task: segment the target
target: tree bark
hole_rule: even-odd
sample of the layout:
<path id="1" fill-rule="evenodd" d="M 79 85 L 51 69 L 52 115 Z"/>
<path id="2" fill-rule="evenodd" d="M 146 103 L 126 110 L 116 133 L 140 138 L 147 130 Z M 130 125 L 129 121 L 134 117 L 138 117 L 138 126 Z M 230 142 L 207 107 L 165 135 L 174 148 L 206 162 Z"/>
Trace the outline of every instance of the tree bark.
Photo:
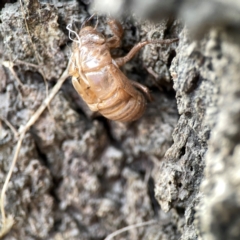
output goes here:
<path id="1" fill-rule="evenodd" d="M 239 190 L 240 182 L 240 81 L 238 71 L 240 64 L 239 28 L 240 24 L 240 5 L 234 1 L 223 2 L 219 0 L 189 2 L 185 1 L 178 2 L 152 1 L 139 1 L 124 1 L 110 9 L 101 4 L 102 8 L 123 17 L 124 36 L 121 48 L 113 51 L 113 56 L 124 56 L 137 42 L 149 39 L 168 39 L 178 37 L 180 42 L 165 46 L 147 45 L 134 59 L 123 66 L 122 70 L 129 79 L 137 81 L 149 87 L 156 101 L 148 104 L 146 112 L 142 118 L 135 122 L 124 124 L 111 121 L 91 112 L 72 87 L 70 77 L 64 84 L 49 106 L 25 135 L 14 171 L 6 191 L 5 210 L 8 218 L 14 216 L 14 223 L 1 239 L 57 239 L 103 239 L 118 229 L 154 219 L 157 223 L 132 229 L 116 236 L 114 239 L 177 239 L 188 240 L 198 239 L 215 240 L 240 238 Z M 0 187 L 2 188 L 12 160 L 17 140 L 15 131 L 25 125 L 47 96 L 67 66 L 71 53 L 71 44 L 66 27 L 71 22 L 74 30 L 78 30 L 91 11 L 90 1 L 54 1 L 50 4 L 39 0 L 25 0 L 20 2 L 6 1 L 0 5 L 0 52 L 1 58 L 0 75 Z M 98 29 L 108 36 L 110 33 L 106 23 L 106 17 L 98 15 Z M 5 63 L 13 63 L 13 68 Z M 89 24 L 97 23 L 94 19 Z"/>

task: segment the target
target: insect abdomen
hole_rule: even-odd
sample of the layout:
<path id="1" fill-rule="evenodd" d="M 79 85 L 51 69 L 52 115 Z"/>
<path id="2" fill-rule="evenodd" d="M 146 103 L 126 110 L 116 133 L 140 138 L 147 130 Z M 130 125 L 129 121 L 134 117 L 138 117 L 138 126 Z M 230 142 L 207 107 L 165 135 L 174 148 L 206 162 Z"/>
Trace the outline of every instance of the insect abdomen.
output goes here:
<path id="1" fill-rule="evenodd" d="M 99 112 L 104 116 L 115 121 L 126 122 L 132 121 L 136 120 L 142 116 L 145 110 L 146 106 L 146 100 L 142 93 L 138 92 L 138 93 L 135 97 L 129 96 L 126 100 L 126 98 L 127 97 L 123 98 L 116 99 L 114 103 L 112 102 L 111 106 L 106 107 L 103 109 L 99 109 Z"/>

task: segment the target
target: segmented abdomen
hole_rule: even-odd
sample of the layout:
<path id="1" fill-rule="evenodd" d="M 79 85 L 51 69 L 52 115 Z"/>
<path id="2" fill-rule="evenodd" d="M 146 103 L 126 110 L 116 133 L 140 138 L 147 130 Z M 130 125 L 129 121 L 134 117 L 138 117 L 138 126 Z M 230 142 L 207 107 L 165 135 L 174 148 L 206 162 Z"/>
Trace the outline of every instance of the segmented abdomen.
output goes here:
<path id="1" fill-rule="evenodd" d="M 146 106 L 146 100 L 142 93 L 138 91 L 137 92 L 136 96 L 133 97 L 127 94 L 128 93 L 123 94 L 119 93 L 120 92 L 125 90 L 124 89 L 120 90 L 116 90 L 118 93 L 113 94 L 113 96 L 108 99 L 109 104 L 107 105 L 103 103 L 105 108 L 101 108 L 101 104 L 99 104 L 99 112 L 105 117 L 115 121 L 126 122 L 132 121 L 136 120 L 142 116 L 145 110 Z M 128 95 L 126 98 L 126 94 Z"/>

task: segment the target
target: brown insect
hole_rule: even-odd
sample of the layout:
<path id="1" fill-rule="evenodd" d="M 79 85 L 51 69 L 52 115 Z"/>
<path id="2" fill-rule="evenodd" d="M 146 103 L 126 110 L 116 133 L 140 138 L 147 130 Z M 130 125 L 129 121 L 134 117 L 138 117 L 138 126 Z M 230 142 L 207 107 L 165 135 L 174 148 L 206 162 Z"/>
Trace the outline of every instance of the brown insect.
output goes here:
<path id="1" fill-rule="evenodd" d="M 69 73 L 72 77 L 72 82 L 75 89 L 92 111 L 98 111 L 105 117 L 112 120 L 123 122 L 133 121 L 136 120 L 142 116 L 146 107 L 147 99 L 152 100 L 152 98 L 147 87 L 128 79 L 119 68 L 132 58 L 142 47 L 148 44 L 153 43 L 169 44 L 178 41 L 178 39 L 173 39 L 154 41 L 143 41 L 134 46 L 128 54 L 124 57 L 113 59 L 110 52 L 111 49 L 119 47 L 123 31 L 121 24 L 117 20 L 109 19 L 108 24 L 114 36 L 107 38 L 93 27 L 89 26 L 83 27 L 80 31 L 78 35 L 68 27 L 66 28 L 77 35 L 77 40 L 74 40 Z"/>

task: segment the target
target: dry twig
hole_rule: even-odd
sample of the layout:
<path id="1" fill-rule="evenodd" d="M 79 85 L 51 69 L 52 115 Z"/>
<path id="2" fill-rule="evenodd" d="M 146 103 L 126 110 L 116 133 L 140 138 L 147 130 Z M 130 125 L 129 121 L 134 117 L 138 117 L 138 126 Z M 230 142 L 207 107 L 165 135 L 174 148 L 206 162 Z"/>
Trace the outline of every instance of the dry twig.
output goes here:
<path id="1" fill-rule="evenodd" d="M 110 240 L 116 236 L 122 233 L 130 230 L 133 229 L 145 226 L 150 225 L 156 224 L 158 222 L 155 220 L 151 220 L 149 221 L 140 223 L 128 226 L 118 230 L 114 232 L 107 236 L 104 240 Z"/>
<path id="2" fill-rule="evenodd" d="M 25 26 L 29 36 L 30 41 L 34 51 L 35 55 L 37 59 L 38 64 L 40 65 L 40 58 L 39 53 L 38 53 L 35 45 L 32 40 L 32 37 L 30 33 L 26 17 L 25 18 L 25 13 L 23 5 L 22 0 L 20 0 L 21 9 L 25 23 Z"/>
<path id="3" fill-rule="evenodd" d="M 13 66 L 14 68 L 14 66 L 13 62 L 9 61 L 4 61 L 0 63 L 7 68 L 8 68 L 15 78 L 20 86 L 23 88 L 24 86 L 20 79 L 19 78 L 14 70 Z"/>
<path id="4" fill-rule="evenodd" d="M 0 120 L 2 120 L 10 129 L 14 135 L 15 138 L 19 137 L 18 136 L 18 132 L 12 124 L 5 118 L 1 116 L 0 115 Z"/>
<path id="5" fill-rule="evenodd" d="M 0 206 L 2 218 L 2 227 L 0 231 L 0 237 L 1 237 L 7 234 L 7 233 L 11 228 L 14 223 L 13 218 L 11 215 L 6 218 L 6 214 L 4 208 L 6 190 L 11 177 L 21 148 L 22 142 L 26 133 L 33 124 L 35 123 L 46 108 L 57 93 L 68 76 L 68 66 L 58 81 L 53 88 L 50 93 L 46 98 L 41 105 L 37 110 L 32 116 L 26 124 L 26 125 L 18 130 L 18 134 L 19 138 L 17 144 L 14 156 L 8 173 L 1 192 L 0 202 Z"/>

